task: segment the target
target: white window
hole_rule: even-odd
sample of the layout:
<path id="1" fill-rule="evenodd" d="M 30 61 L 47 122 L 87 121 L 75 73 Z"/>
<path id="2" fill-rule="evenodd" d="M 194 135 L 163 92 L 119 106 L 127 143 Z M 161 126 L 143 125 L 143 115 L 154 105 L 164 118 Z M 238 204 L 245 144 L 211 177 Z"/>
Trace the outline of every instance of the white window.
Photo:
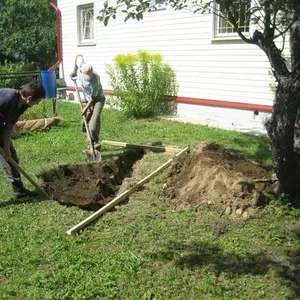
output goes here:
<path id="1" fill-rule="evenodd" d="M 85 44 L 94 43 L 94 3 L 90 3 L 88 4 L 81 5 L 77 7 L 78 17 L 78 43 L 81 44 Z"/>
<path id="2" fill-rule="evenodd" d="M 151 10 L 155 11 L 156 10 L 165 9 L 166 7 L 166 6 L 164 2 L 165 1 L 159 0 L 150 0 L 150 4 Z"/>
<path id="3" fill-rule="evenodd" d="M 219 2 L 219 4 L 215 2 L 215 10 L 217 13 L 217 15 L 214 15 L 214 37 L 216 38 L 229 36 L 236 36 L 236 30 L 232 24 L 228 21 L 228 15 L 220 13 L 223 10 L 221 1 L 217 1 Z M 238 24 L 239 30 L 240 28 L 242 32 L 249 32 L 250 20 L 250 9 L 251 1 L 249 0 L 250 1 L 245 1 L 241 4 L 239 8 Z"/>

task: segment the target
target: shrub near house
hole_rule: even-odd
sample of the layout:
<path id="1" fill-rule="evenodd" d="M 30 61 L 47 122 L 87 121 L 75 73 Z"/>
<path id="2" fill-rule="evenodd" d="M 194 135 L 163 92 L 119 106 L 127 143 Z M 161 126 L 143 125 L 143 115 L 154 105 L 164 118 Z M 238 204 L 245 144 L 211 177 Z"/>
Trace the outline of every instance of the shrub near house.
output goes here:
<path id="1" fill-rule="evenodd" d="M 177 106 L 173 103 L 164 101 L 165 96 L 176 96 L 178 88 L 176 80 L 176 74 L 169 64 L 163 62 L 161 54 L 152 54 L 146 51 L 138 51 L 136 54 L 118 55 L 114 58 L 114 64 L 107 66 L 107 74 L 109 75 L 114 92 L 117 100 L 116 104 L 124 111 L 127 116 L 139 118 L 150 117 L 165 114 L 174 114 Z"/>

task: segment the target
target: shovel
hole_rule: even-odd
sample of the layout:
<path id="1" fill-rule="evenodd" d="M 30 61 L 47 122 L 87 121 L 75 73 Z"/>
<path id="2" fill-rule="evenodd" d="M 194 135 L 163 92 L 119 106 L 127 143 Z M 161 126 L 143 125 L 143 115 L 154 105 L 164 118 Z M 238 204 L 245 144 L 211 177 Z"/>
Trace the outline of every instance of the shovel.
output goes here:
<path id="1" fill-rule="evenodd" d="M 101 153 L 95 149 L 94 145 L 94 141 L 92 140 L 91 135 L 87 121 L 85 115 L 82 115 L 83 120 L 85 127 L 88 141 L 91 146 L 89 150 L 85 152 L 89 161 L 101 161 Z M 75 78 L 71 78 L 74 82 L 75 87 L 81 110 L 82 112 L 83 108 L 83 107 L 80 94 L 78 88 L 77 83 Z"/>

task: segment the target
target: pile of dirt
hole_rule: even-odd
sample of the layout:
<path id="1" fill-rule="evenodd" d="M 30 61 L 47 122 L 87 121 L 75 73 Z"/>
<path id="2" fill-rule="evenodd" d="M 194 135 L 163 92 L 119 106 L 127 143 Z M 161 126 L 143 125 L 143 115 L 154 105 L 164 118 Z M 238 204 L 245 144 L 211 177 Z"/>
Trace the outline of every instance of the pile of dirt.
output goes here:
<path id="1" fill-rule="evenodd" d="M 246 159 L 239 151 L 229 150 L 215 143 L 201 143 L 193 151 L 186 156 L 180 157 L 173 165 L 169 174 L 169 178 L 165 184 L 161 195 L 172 200 L 171 203 L 176 207 L 184 207 L 188 206 L 196 208 L 203 204 L 210 204 L 215 205 L 223 209 L 228 215 L 233 214 L 247 217 L 250 209 L 266 204 L 269 198 L 273 195 L 274 187 L 274 180 L 272 180 L 272 170 L 265 168 L 257 163 Z"/>
<path id="2" fill-rule="evenodd" d="M 57 168 L 41 174 L 43 182 L 42 186 L 52 199 L 64 204 L 71 205 L 76 205 L 82 208 L 91 209 L 97 209 L 106 204 L 115 197 L 122 183 L 123 179 L 130 176 L 135 162 L 143 157 L 144 153 L 143 149 L 132 149 L 123 152 L 117 159 L 108 162 L 77 165 L 64 165 Z"/>

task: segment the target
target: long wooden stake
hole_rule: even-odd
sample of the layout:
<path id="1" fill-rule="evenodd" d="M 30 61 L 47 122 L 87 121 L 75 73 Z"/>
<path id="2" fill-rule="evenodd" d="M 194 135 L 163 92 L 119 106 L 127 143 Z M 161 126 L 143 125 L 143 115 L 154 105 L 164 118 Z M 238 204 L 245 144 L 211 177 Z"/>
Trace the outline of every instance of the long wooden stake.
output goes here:
<path id="1" fill-rule="evenodd" d="M 184 149 L 181 148 L 171 147 L 155 146 L 149 145 L 135 144 L 122 142 L 114 141 L 103 140 L 102 143 L 102 144 L 106 144 L 108 145 L 124 147 L 131 148 L 140 148 L 152 150 L 158 152 L 177 153 Z"/>
<path id="2" fill-rule="evenodd" d="M 10 156 L 9 161 L 23 176 L 27 178 L 27 179 L 36 189 L 40 191 L 40 193 L 44 195 L 47 199 L 50 199 L 49 195 L 29 176 L 25 171 L 26 170 L 22 169 Z M 4 157 L 6 156 L 6 152 L 0 147 L 0 154 Z"/>
<path id="3" fill-rule="evenodd" d="M 147 182 L 155 175 L 167 167 L 171 164 L 175 157 L 177 158 L 178 157 L 184 153 L 190 148 L 187 147 L 183 149 L 172 158 L 158 168 L 153 172 L 138 182 L 133 186 L 116 197 L 110 202 L 108 203 L 100 209 L 87 218 L 76 225 L 67 231 L 68 236 L 74 233 L 75 233 L 89 224 L 107 211 L 113 207 L 121 201 L 126 197 L 130 195 L 141 186 Z"/>

